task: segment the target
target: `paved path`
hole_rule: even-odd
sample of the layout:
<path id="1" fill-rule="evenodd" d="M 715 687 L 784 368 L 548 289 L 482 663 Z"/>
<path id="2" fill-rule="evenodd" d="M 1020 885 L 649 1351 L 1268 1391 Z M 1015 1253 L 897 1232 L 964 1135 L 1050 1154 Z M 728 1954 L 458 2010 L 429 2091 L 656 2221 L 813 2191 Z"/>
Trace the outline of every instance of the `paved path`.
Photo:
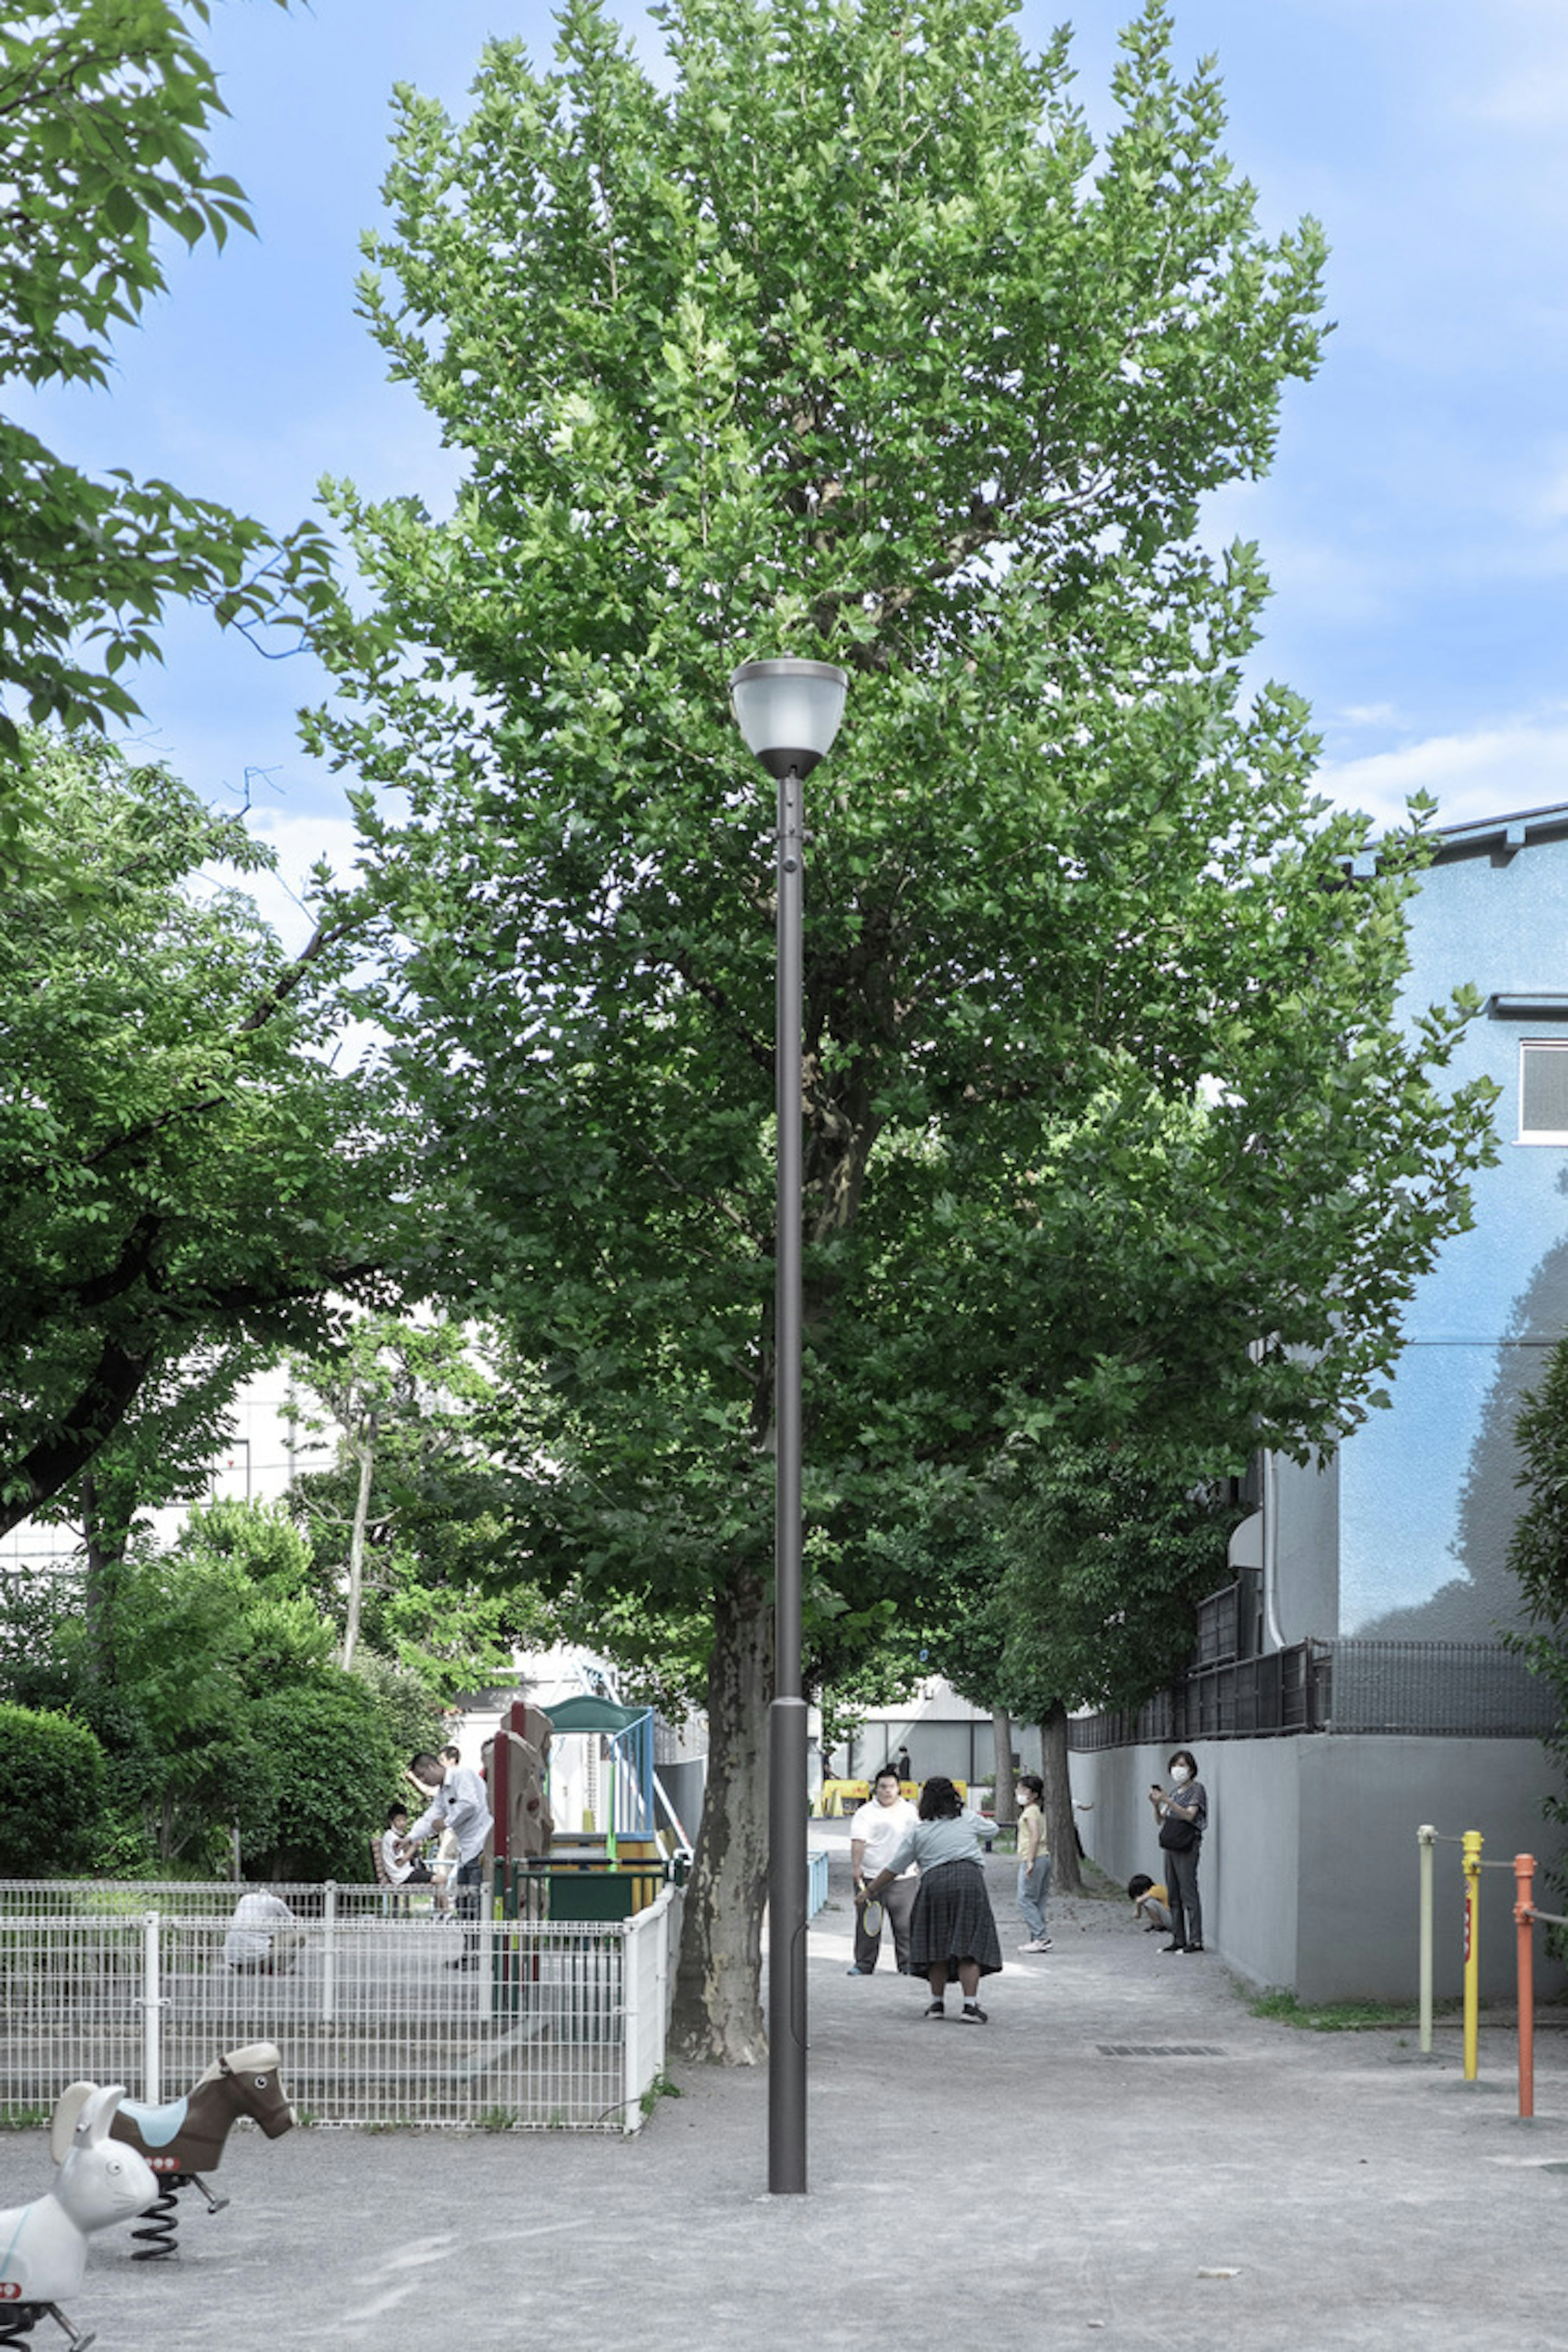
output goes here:
<path id="1" fill-rule="evenodd" d="M 132 2265 L 121 2232 L 97 2241 L 73 2319 L 98 2331 L 102 2352 L 294 2352 L 294 2347 L 374 2347 L 374 2352 L 629 2352 L 941 2351 L 958 2346 L 1222 2352 L 1561 2352 L 1568 2343 L 1568 2032 L 1545 2032 L 1538 2047 L 1537 2121 L 1516 2120 L 1511 2034 L 1484 2036 L 1480 2085 L 1463 2084 L 1458 2032 L 1441 2027 L 1436 2058 L 1420 2061 L 1413 2032 L 1321 2036 L 1253 2019 L 1219 1958 L 1164 1957 L 1120 1900 L 1056 1903 L 1049 1955 L 1018 1958 L 1009 1864 L 990 1865 L 1007 1969 L 987 1985 L 988 2027 L 922 2022 L 923 1989 L 889 1973 L 850 1979 L 846 1827 L 813 1824 L 834 1847 L 834 1904 L 812 1930 L 811 2193 L 802 2200 L 766 2194 L 766 2084 L 761 2073 L 689 2073 L 637 2139 L 296 2132 L 275 2145 L 237 2135 L 217 2180 L 233 2204 L 213 2220 L 186 2193 L 177 2264 Z M 49 2171 L 41 2134 L 0 2136 L 0 2207 L 37 2191 Z M 65 2352 L 65 2338 L 46 2325 L 34 2342 Z"/>

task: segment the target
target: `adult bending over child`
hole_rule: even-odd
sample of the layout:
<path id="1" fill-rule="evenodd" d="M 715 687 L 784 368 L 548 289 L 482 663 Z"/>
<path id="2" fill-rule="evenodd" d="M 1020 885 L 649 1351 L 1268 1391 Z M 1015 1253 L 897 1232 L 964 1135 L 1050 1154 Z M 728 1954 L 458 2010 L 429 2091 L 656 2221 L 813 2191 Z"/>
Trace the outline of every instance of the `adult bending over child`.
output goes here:
<path id="1" fill-rule="evenodd" d="M 868 1900 L 878 1900 L 913 1861 L 921 1869 L 910 1927 L 910 1973 L 925 1976 L 932 1997 L 924 2014 L 931 2019 L 945 2017 L 945 1993 L 948 1984 L 958 1980 L 963 1992 L 963 2021 L 984 2024 L 988 2015 L 977 2001 L 980 1977 L 1002 1971 L 1003 1960 L 982 1861 L 983 1843 L 995 1834 L 995 1824 L 964 1810 L 952 1780 L 939 1776 L 924 1781 L 917 1822 L 865 1890 Z"/>

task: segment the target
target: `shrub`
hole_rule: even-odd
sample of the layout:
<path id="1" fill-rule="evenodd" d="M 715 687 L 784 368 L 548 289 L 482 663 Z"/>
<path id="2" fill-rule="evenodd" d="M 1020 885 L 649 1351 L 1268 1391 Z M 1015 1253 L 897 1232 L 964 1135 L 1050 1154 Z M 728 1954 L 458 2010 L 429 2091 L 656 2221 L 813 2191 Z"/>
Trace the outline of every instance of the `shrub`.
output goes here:
<path id="1" fill-rule="evenodd" d="M 64 1715 L 0 1703 L 0 1751 L 5 1758 L 5 1772 L 0 1782 L 0 1875 L 52 1876 L 81 1865 L 89 1859 L 103 1801 L 104 1757 L 100 1742 L 92 1732 Z"/>

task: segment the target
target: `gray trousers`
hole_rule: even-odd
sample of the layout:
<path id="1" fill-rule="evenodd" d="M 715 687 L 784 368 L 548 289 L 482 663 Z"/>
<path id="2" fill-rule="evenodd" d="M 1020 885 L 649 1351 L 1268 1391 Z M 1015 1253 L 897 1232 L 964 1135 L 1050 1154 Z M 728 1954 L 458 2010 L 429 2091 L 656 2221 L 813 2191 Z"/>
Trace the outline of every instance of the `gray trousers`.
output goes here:
<path id="1" fill-rule="evenodd" d="M 885 1916 L 884 1925 L 892 1928 L 896 1965 L 900 1972 L 908 1972 L 910 1920 L 919 1878 L 910 1876 L 890 1881 L 881 1898 Z M 863 1927 L 865 1906 L 857 1903 L 855 1927 L 855 1966 L 868 1974 L 875 1969 L 882 1937 L 868 1937 Z"/>
<path id="2" fill-rule="evenodd" d="M 1163 1858 L 1173 1923 L 1173 1939 L 1186 1945 L 1201 1945 L 1203 1941 L 1202 1908 L 1198 1887 L 1198 1869 L 1202 1839 L 1184 1852 L 1164 1851 Z"/>

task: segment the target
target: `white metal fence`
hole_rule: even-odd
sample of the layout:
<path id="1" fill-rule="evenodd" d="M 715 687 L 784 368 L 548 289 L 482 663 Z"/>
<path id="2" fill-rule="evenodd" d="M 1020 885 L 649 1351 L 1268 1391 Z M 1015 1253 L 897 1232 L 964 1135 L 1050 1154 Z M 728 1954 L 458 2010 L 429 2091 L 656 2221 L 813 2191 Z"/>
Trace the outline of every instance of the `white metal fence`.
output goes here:
<path id="1" fill-rule="evenodd" d="M 232 1887 L 0 1881 L 0 2110 L 13 2120 L 47 2111 L 71 2080 L 117 2081 L 151 2105 L 184 2092 L 225 2048 L 264 2039 L 280 2046 L 285 2084 L 302 2121 L 317 2124 L 636 2131 L 644 2097 L 664 2069 L 670 1948 L 680 1896 L 667 1888 L 649 1907 L 623 1921 L 442 1920 L 425 1898 L 395 1905 L 377 1887 L 279 1887 L 303 1930 L 303 1942 L 285 1973 L 239 1974 L 224 1958 L 237 1890 Z"/>

